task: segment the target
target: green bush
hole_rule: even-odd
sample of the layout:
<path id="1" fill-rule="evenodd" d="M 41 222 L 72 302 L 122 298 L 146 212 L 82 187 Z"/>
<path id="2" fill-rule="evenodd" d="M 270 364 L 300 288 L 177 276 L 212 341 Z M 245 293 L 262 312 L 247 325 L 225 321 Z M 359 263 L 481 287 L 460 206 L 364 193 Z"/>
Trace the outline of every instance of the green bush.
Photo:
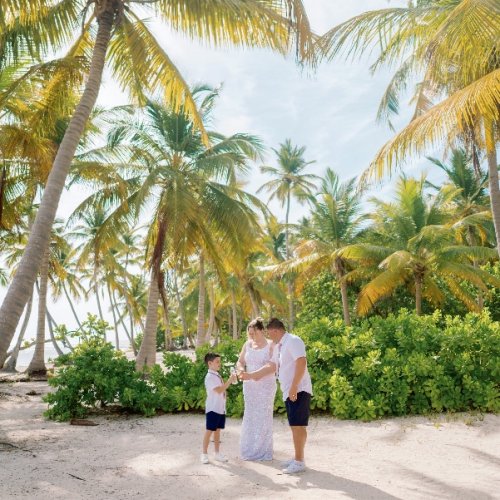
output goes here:
<path id="1" fill-rule="evenodd" d="M 386 318 L 375 317 L 347 329 L 339 320 L 318 319 L 298 332 L 308 345 L 308 362 L 312 377 L 314 393 L 313 408 L 328 410 L 337 417 L 367 420 L 388 415 L 425 414 L 434 411 L 461 411 L 471 409 L 486 411 L 500 411 L 500 325 L 492 321 L 487 313 L 481 315 L 469 314 L 464 317 L 442 317 L 440 311 L 428 316 L 418 316 L 403 310 L 396 316 L 391 314 Z"/>
<path id="2" fill-rule="evenodd" d="M 308 364 L 313 383 L 312 410 L 330 413 L 339 418 L 369 420 L 392 415 L 425 414 L 431 412 L 475 410 L 496 412 L 500 410 L 500 324 L 491 320 L 489 313 L 469 314 L 464 317 L 443 316 L 440 312 L 425 316 L 419 316 L 402 309 L 398 315 L 390 315 L 386 318 L 374 317 L 347 328 L 340 319 L 316 319 L 296 330 L 307 345 Z M 230 368 L 237 360 L 243 341 L 223 340 L 216 348 L 205 346 L 197 350 L 194 362 L 183 354 L 164 353 L 165 372 L 157 365 L 151 370 L 147 382 L 134 369 L 134 363 L 127 360 L 102 340 L 102 334 L 96 334 L 87 339 L 64 360 L 65 365 L 50 382 L 58 391 L 45 397 L 50 407 L 46 414 L 49 418 L 64 420 L 74 416 L 85 416 L 91 407 L 117 403 L 129 409 L 151 416 L 158 408 L 166 412 L 203 411 L 205 399 L 204 379 L 207 369 L 202 360 L 208 350 L 218 352 L 222 358 L 221 374 L 226 380 Z M 241 384 L 229 386 L 227 400 L 227 415 L 237 417 L 243 414 L 243 397 Z M 275 411 L 284 412 L 284 406 L 278 389 L 275 402 Z"/>
<path id="3" fill-rule="evenodd" d="M 44 413 L 50 419 L 64 421 L 74 417 L 85 417 L 92 408 L 102 407 L 116 403 L 120 404 L 123 408 L 148 415 L 153 415 L 157 406 L 156 396 L 148 382 L 142 379 L 142 374 L 135 371 L 135 363 L 126 359 L 122 353 L 114 349 L 111 343 L 105 342 L 101 326 L 89 320 L 84 324 L 80 334 L 82 341 L 72 353 L 59 357 L 55 362 L 57 369 L 56 375 L 49 379 L 49 384 L 57 389 L 54 393 L 48 393 L 43 400 L 48 403 L 49 409 Z"/>

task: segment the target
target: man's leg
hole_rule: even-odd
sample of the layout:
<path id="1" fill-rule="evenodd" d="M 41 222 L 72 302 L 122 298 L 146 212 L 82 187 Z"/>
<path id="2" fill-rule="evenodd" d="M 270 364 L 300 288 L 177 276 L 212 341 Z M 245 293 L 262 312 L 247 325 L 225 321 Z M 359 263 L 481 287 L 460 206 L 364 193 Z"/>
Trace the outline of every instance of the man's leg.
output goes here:
<path id="1" fill-rule="evenodd" d="M 214 433 L 214 444 L 215 452 L 218 453 L 219 453 L 220 443 L 220 434 L 221 430 L 219 427 Z"/>
<path id="2" fill-rule="evenodd" d="M 206 454 L 208 453 L 208 448 L 211 436 L 213 431 L 209 430 L 206 430 L 203 441 L 203 453 Z"/>
<path id="3" fill-rule="evenodd" d="M 292 433 L 295 452 L 295 460 L 300 462 L 304 462 L 304 453 L 305 445 L 307 437 L 307 426 L 290 426 Z"/>

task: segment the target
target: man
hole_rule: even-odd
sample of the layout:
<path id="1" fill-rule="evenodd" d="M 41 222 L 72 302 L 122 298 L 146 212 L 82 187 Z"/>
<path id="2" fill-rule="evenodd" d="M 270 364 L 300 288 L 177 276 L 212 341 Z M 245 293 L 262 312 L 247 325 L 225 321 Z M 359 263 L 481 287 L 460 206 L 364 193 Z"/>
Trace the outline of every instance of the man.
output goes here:
<path id="1" fill-rule="evenodd" d="M 286 332 L 284 325 L 278 318 L 272 318 L 267 325 L 268 334 L 275 344 L 275 352 L 278 377 L 286 407 L 289 424 L 292 432 L 295 455 L 294 459 L 285 462 L 283 472 L 289 474 L 301 472 L 305 470 L 304 450 L 307 437 L 307 428 L 310 410 L 310 404 L 312 393 L 312 385 L 310 376 L 307 368 L 306 353 L 304 342 L 297 336 Z"/>

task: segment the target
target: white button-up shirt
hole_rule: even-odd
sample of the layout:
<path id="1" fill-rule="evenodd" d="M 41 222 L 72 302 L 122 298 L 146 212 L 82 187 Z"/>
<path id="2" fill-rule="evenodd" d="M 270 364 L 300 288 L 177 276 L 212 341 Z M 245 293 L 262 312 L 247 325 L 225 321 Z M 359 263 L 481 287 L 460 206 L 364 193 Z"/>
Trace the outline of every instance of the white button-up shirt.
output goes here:
<path id="1" fill-rule="evenodd" d="M 209 369 L 205 378 L 205 386 L 207 394 L 205 406 L 205 414 L 212 411 L 221 414 L 226 414 L 226 396 L 225 392 L 218 393 L 214 389 L 225 384 L 220 374 L 213 370 Z"/>
<path id="2" fill-rule="evenodd" d="M 277 365 L 278 377 L 283 395 L 284 402 L 289 397 L 289 393 L 295 373 L 296 364 L 296 360 L 302 357 L 306 357 L 305 345 L 301 338 L 295 335 L 289 333 L 285 333 L 280 342 L 275 347 L 275 355 L 277 355 Z M 312 395 L 312 384 L 309 372 L 306 365 L 305 372 L 297 387 L 297 392 L 306 392 Z"/>

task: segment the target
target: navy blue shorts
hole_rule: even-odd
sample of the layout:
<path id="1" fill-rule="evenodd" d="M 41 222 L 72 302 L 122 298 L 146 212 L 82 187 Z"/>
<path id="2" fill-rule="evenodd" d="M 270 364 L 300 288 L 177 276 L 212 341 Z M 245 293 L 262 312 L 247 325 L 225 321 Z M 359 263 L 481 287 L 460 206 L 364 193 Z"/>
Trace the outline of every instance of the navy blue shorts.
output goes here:
<path id="1" fill-rule="evenodd" d="M 218 429 L 224 429 L 225 425 L 226 415 L 224 414 L 220 414 L 213 411 L 206 413 L 206 430 L 215 431 Z"/>
<path id="2" fill-rule="evenodd" d="M 311 394 L 303 391 L 297 393 L 297 400 L 293 403 L 288 397 L 285 402 L 285 403 L 289 425 L 292 426 L 307 426 L 310 413 L 310 408 Z"/>

